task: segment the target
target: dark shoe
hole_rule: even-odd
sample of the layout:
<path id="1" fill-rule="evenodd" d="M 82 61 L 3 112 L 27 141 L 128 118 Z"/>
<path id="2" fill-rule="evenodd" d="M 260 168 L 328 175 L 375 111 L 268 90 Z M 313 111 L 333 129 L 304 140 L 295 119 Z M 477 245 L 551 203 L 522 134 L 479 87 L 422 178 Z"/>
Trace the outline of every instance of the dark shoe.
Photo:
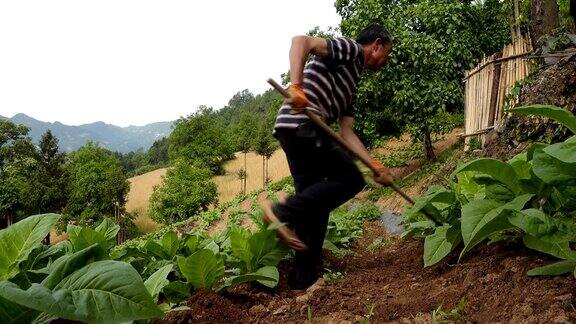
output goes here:
<path id="1" fill-rule="evenodd" d="M 317 281 L 318 277 L 317 273 L 314 271 L 305 271 L 293 269 L 288 276 L 288 286 L 293 290 L 305 290 L 311 286 Z"/>
<path id="2" fill-rule="evenodd" d="M 279 227 L 275 229 L 281 241 L 289 247 L 297 251 L 306 251 L 308 248 L 305 243 L 300 240 L 293 230 L 288 227 L 284 225 Z M 264 213 L 263 220 L 267 225 L 274 224 L 282 223 L 280 219 L 274 214 L 272 204 L 267 200 L 260 205 L 263 209 Z"/>

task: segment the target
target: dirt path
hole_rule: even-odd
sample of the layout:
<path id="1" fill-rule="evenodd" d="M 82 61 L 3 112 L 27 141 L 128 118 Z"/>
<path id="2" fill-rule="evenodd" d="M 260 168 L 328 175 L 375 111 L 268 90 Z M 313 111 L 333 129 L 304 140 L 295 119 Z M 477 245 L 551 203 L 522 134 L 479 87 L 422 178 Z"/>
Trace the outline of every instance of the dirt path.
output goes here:
<path id="1" fill-rule="evenodd" d="M 571 274 L 557 277 L 529 277 L 525 274 L 529 269 L 553 262 L 551 258 L 526 249 L 522 243 L 506 242 L 480 246 L 459 264 L 456 252 L 432 268 L 423 268 L 423 242 L 411 239 L 404 240 L 388 236 L 380 221 L 366 223 L 363 236 L 354 243 L 353 255 L 340 259 L 327 254 L 324 267 L 332 272 L 341 274 L 340 278 L 326 282 L 322 279 L 306 291 L 293 291 L 288 288 L 286 278 L 290 265 L 285 263 L 280 264 L 281 277 L 278 287 L 272 290 L 249 285 L 240 286 L 222 295 L 204 291 L 196 293 L 188 302 L 191 311 L 171 313 L 159 322 L 172 323 L 218 323 L 222 322 L 239 323 L 302 323 L 310 320 L 314 323 L 353 323 L 369 320 L 373 323 L 428 323 L 448 320 L 461 322 L 568 323 L 576 321 L 575 297 L 576 281 Z M 405 190 L 416 197 L 438 179 L 429 174 Z M 395 195 L 390 195 L 376 203 L 381 207 L 400 210 L 405 201 Z M 448 137 L 437 149 L 442 150 L 455 143 L 457 139 Z M 448 163 L 443 166 L 445 172 L 454 167 Z M 382 242 L 374 249 L 375 242 Z M 264 193 L 258 198 L 263 200 Z"/>
<path id="2" fill-rule="evenodd" d="M 576 281 L 572 275 L 549 278 L 532 278 L 525 274 L 530 268 L 550 262 L 548 257 L 528 251 L 522 244 L 504 243 L 480 247 L 460 264 L 456 263 L 457 255 L 453 255 L 435 267 L 424 269 L 422 259 L 422 242 L 387 237 L 379 223 L 375 222 L 366 225 L 366 233 L 354 248 L 356 255 L 340 260 L 330 257 L 325 267 L 345 274 L 342 278 L 327 282 L 321 280 L 305 293 L 287 289 L 284 272 L 278 289 L 270 290 L 248 286 L 239 287 L 223 296 L 205 292 L 193 298 L 188 304 L 192 311 L 169 314 L 163 322 L 184 323 L 191 321 L 197 323 L 221 322 L 242 323 L 303 323 L 311 317 L 314 323 L 344 323 L 357 322 L 368 318 L 374 323 L 428 323 L 437 320 L 451 319 L 466 322 L 513 322 L 568 323 L 576 320 L 575 300 L 573 294 L 576 288 Z M 373 253 L 366 248 L 377 238 L 383 238 L 388 244 Z M 454 317 L 448 318 L 442 315 L 454 309 L 463 298 L 463 307 Z M 441 305 L 444 312 L 433 312 Z M 209 299 L 211 307 L 205 307 Z"/>

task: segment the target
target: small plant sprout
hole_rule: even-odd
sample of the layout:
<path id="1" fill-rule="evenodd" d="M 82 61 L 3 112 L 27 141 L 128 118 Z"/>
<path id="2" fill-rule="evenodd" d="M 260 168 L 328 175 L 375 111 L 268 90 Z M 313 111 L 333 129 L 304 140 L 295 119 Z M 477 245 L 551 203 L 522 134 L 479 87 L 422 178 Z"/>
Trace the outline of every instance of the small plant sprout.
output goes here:
<path id="1" fill-rule="evenodd" d="M 463 315 L 466 302 L 464 298 L 462 298 L 455 307 L 450 310 L 443 310 L 441 304 L 437 309 L 433 310 L 431 314 L 432 318 L 432 323 L 436 323 L 440 324 L 449 323 L 459 320 Z"/>

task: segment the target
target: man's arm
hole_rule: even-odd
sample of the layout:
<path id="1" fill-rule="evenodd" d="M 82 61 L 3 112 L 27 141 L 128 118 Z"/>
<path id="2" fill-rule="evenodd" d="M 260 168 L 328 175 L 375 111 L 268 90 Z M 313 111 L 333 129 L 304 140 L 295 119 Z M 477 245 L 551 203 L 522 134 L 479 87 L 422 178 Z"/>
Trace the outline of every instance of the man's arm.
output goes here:
<path id="1" fill-rule="evenodd" d="M 325 58 L 328 54 L 328 49 L 327 40 L 322 38 L 306 36 L 296 36 L 292 38 L 292 42 L 289 54 L 290 66 L 290 79 L 292 84 L 302 84 L 303 78 L 303 71 L 306 60 L 309 54 L 314 54 Z"/>
<path id="2" fill-rule="evenodd" d="M 379 174 L 374 174 L 374 179 L 375 181 L 384 185 L 391 185 L 394 179 L 391 174 L 389 169 L 385 167 L 378 161 L 372 158 L 370 154 L 364 145 L 353 131 L 354 117 L 345 116 L 340 119 L 340 132 L 343 139 L 352 147 L 354 151 L 364 159 L 369 161 L 373 161 L 373 165 L 379 170 Z"/>
<path id="3" fill-rule="evenodd" d="M 354 150 L 356 152 L 363 158 L 370 161 L 373 160 L 368 151 L 365 147 L 361 141 L 353 131 L 354 117 L 345 116 L 340 119 L 340 133 L 342 137 L 346 142 L 350 144 Z"/>

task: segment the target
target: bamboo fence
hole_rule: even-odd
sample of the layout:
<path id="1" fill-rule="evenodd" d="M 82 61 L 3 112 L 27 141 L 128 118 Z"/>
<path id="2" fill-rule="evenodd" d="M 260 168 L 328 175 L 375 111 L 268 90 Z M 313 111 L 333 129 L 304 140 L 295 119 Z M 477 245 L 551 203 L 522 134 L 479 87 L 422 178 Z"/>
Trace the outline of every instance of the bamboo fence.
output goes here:
<path id="1" fill-rule="evenodd" d="M 530 38 L 521 36 L 514 38 L 512 43 L 504 47 L 502 51 L 486 58 L 474 68 L 465 74 L 465 133 L 461 135 L 466 138 L 466 149 L 469 149 L 469 142 L 472 137 L 477 136 L 483 148 L 486 138 L 485 133 L 492 129 L 503 116 L 507 98 L 517 81 L 524 79 L 530 72 L 532 67 L 527 57 L 532 51 Z M 509 100 L 517 100 L 516 97 Z"/>

